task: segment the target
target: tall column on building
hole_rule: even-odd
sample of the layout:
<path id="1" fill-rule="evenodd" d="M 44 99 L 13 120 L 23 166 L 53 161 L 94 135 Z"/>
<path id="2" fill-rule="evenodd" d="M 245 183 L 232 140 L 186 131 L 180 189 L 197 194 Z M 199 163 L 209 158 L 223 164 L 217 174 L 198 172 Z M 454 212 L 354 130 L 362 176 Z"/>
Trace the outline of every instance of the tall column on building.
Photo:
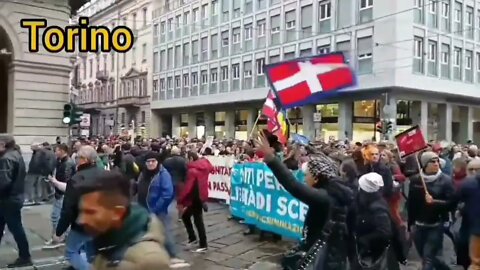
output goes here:
<path id="1" fill-rule="evenodd" d="M 247 126 L 247 130 L 249 135 L 252 134 L 252 131 L 255 127 L 256 122 L 258 115 L 258 109 L 254 108 L 248 110 Z"/>
<path id="2" fill-rule="evenodd" d="M 231 111 L 226 111 L 225 118 L 225 137 L 229 139 L 231 138 L 235 138 L 235 111 L 233 110 L 229 110 Z"/>
<path id="3" fill-rule="evenodd" d="M 148 124 L 150 128 L 149 129 L 149 136 L 153 138 L 156 138 L 161 137 L 161 136 L 163 132 L 163 122 L 161 116 L 157 112 L 152 110 L 150 116 L 150 123 Z"/>
<path id="4" fill-rule="evenodd" d="M 353 136 L 353 102 L 351 101 L 342 101 L 340 102 L 339 103 L 339 108 L 338 127 L 339 125 L 338 134 L 338 139 L 343 140 L 347 138 L 351 140 Z M 327 139 L 329 138 L 325 138 L 323 139 Z"/>
<path id="5" fill-rule="evenodd" d="M 473 108 L 469 106 L 459 106 L 459 118 L 460 122 L 459 133 L 459 140 L 461 140 L 456 143 L 461 143 L 461 144 L 465 143 L 469 140 L 473 140 Z"/>
<path id="6" fill-rule="evenodd" d="M 438 126 L 437 139 L 440 140 L 452 141 L 452 105 L 448 103 L 444 104 L 438 104 L 437 111 L 438 115 L 438 119 L 437 120 Z"/>
<path id="7" fill-rule="evenodd" d="M 411 105 L 411 109 L 410 113 L 412 120 L 412 125 L 419 125 L 420 128 L 425 138 L 428 138 L 428 102 L 424 101 L 413 101 Z"/>
<path id="8" fill-rule="evenodd" d="M 188 126 L 189 138 L 197 138 L 197 120 L 196 113 L 189 113 L 188 116 Z"/>
<path id="9" fill-rule="evenodd" d="M 315 140 L 315 126 L 314 122 L 313 115 L 316 111 L 315 105 L 306 105 L 308 106 L 303 106 L 301 109 L 302 113 L 303 125 L 303 135 L 304 135 L 311 140 Z"/>
<path id="10" fill-rule="evenodd" d="M 180 114 L 173 114 L 172 117 L 172 133 L 171 135 L 176 137 L 180 137 L 181 134 L 180 133 L 181 129 L 180 131 L 181 118 Z"/>
<path id="11" fill-rule="evenodd" d="M 213 111 L 205 111 L 204 113 L 205 131 L 205 136 L 215 136 L 215 112 Z"/>

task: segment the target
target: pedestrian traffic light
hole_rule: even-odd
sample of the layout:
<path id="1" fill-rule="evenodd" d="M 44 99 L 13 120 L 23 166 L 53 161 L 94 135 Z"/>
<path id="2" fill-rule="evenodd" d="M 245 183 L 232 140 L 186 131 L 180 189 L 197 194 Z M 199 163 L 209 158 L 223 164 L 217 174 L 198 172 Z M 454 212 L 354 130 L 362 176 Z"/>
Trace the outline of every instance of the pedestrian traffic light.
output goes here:
<path id="1" fill-rule="evenodd" d="M 64 105 L 63 116 L 62 122 L 70 126 L 80 123 L 82 120 L 81 118 L 83 114 L 83 111 L 79 108 L 74 105 L 76 104 L 68 103 Z"/>
<path id="2" fill-rule="evenodd" d="M 388 121 L 386 127 L 386 133 L 391 133 L 393 130 L 393 125 L 392 121 Z"/>
<path id="3" fill-rule="evenodd" d="M 82 122 L 82 117 L 84 113 L 82 109 L 83 108 L 76 107 L 78 106 L 73 105 L 72 124 L 78 124 Z"/>
<path id="4" fill-rule="evenodd" d="M 71 125 L 72 119 L 73 108 L 72 104 L 69 103 L 64 105 L 63 116 L 62 122 L 65 124 Z"/>

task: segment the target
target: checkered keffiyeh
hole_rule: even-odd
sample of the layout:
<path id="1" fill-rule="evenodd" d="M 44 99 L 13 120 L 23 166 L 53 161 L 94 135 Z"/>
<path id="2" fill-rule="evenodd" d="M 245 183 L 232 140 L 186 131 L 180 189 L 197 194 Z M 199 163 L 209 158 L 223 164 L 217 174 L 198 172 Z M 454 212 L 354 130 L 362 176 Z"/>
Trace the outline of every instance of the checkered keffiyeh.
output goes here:
<path id="1" fill-rule="evenodd" d="M 317 179 L 321 177 L 332 178 L 337 177 L 339 174 L 339 169 L 337 163 L 330 158 L 324 155 L 314 155 L 308 163 L 307 167 L 308 171 L 312 174 L 313 177 L 317 178 Z"/>

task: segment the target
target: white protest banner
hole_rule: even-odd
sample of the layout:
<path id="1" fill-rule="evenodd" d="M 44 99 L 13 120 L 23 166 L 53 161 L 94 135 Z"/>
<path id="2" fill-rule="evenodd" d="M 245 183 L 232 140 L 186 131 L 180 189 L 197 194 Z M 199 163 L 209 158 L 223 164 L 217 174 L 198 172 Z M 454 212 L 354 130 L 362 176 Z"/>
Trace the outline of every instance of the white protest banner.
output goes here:
<path id="1" fill-rule="evenodd" d="M 209 176 L 208 182 L 209 190 L 209 198 L 225 200 L 228 204 L 230 200 L 231 182 L 230 183 L 231 171 L 233 166 L 235 162 L 235 156 L 207 156 L 207 158 L 213 166 L 214 170 Z"/>

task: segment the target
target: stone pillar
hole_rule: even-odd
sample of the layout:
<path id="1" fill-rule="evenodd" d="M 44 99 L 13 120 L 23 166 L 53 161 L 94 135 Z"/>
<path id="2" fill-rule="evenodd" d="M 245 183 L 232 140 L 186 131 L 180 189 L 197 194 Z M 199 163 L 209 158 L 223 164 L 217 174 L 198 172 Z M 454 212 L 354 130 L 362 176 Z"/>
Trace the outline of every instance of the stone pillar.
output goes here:
<path id="1" fill-rule="evenodd" d="M 339 111 L 338 124 L 339 128 L 338 133 L 338 139 L 343 140 L 347 138 L 352 141 L 353 135 L 353 102 L 351 101 L 342 101 L 340 102 L 339 103 Z M 327 138 L 323 138 L 327 140 L 329 139 Z"/>
<path id="2" fill-rule="evenodd" d="M 148 123 L 149 129 L 150 137 L 155 138 L 161 137 L 162 134 L 164 130 L 163 129 L 163 122 L 160 114 L 153 110 L 152 109 L 150 116 L 150 123 Z"/>
<path id="3" fill-rule="evenodd" d="M 229 111 L 226 111 L 225 118 L 225 136 L 227 139 L 231 139 L 235 138 L 235 111 L 233 110 Z"/>
<path id="4" fill-rule="evenodd" d="M 451 104 L 447 103 L 445 104 L 438 104 L 437 109 L 438 117 L 437 121 L 438 125 L 437 140 L 441 140 L 452 141 L 452 108 Z"/>
<path id="5" fill-rule="evenodd" d="M 205 136 L 215 136 L 215 112 L 213 111 L 205 111 L 204 113 L 205 131 Z"/>
<path id="6" fill-rule="evenodd" d="M 468 140 L 473 140 L 473 108 L 469 106 L 459 106 L 459 119 L 460 123 L 459 130 L 459 140 L 457 143 L 465 144 Z"/>
<path id="7" fill-rule="evenodd" d="M 419 125 L 420 128 L 423 134 L 426 139 L 428 138 L 428 102 L 422 101 L 413 101 L 411 106 L 411 110 L 410 112 L 412 120 L 412 125 Z"/>
<path id="8" fill-rule="evenodd" d="M 313 117 L 313 115 L 316 111 L 315 105 L 307 105 L 302 107 L 301 106 L 303 125 L 303 135 L 313 141 L 315 138 L 315 125 Z"/>
<path id="9" fill-rule="evenodd" d="M 257 127 L 254 126 L 259 123 L 255 123 L 257 119 L 258 115 L 258 109 L 254 108 L 248 110 L 247 127 L 248 135 L 252 134 L 252 130 Z"/>
<path id="10" fill-rule="evenodd" d="M 172 133 L 171 135 L 175 137 L 180 137 L 181 133 L 180 125 L 181 123 L 181 115 L 179 114 L 172 114 Z"/>
<path id="11" fill-rule="evenodd" d="M 188 126 L 189 138 L 197 138 L 197 120 L 196 113 L 189 113 L 188 116 Z"/>

